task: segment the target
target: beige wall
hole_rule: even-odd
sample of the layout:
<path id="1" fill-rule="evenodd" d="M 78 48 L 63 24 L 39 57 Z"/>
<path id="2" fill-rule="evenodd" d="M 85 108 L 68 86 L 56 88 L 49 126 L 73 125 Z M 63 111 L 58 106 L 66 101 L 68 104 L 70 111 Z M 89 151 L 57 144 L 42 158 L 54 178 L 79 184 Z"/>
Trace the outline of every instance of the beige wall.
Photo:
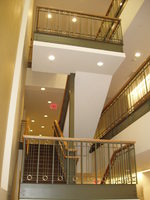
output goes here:
<path id="1" fill-rule="evenodd" d="M 10 98 L 14 68 L 16 59 L 16 55 L 18 40 L 22 15 L 23 6 L 24 0 L 1 0 L 0 3 L 0 30 L 1 28 L 0 35 L 0 87 L 0 179 L 1 177 L 1 173 L 3 156 L 5 139 L 7 121 L 8 113 Z"/>
<path id="2" fill-rule="evenodd" d="M 17 103 L 15 109 L 15 114 L 14 119 L 12 118 L 14 121 L 13 128 L 11 129 L 13 138 L 12 141 L 11 155 L 9 170 L 9 178 L 8 191 L 12 190 L 11 189 L 12 183 L 14 173 L 14 169 L 17 157 L 20 123 L 23 109 L 23 99 L 25 78 L 25 74 L 26 70 L 29 51 L 30 39 L 31 39 L 32 17 L 32 12 L 33 0 L 28 0 L 31 4 L 30 12 L 29 10 L 28 15 L 28 27 L 26 31 L 25 42 L 24 41 L 24 36 L 22 36 L 22 42 L 24 45 L 23 53 L 17 52 L 17 47 L 19 50 L 19 41 L 20 27 L 22 20 L 22 15 L 25 4 L 27 1 L 21 0 L 0 0 L 0 24 L 1 28 L 0 35 L 0 42 L 1 46 L 0 51 L 0 58 L 1 62 L 0 71 L 0 127 L 0 180 L 2 177 L 2 171 L 4 148 L 6 133 L 8 126 L 7 120 L 8 118 L 8 113 L 10 113 L 10 98 L 12 98 L 12 83 L 14 83 L 15 71 L 16 65 L 20 66 L 20 72 L 18 75 L 19 80 L 16 88 L 16 92 L 17 96 L 16 101 Z M 8 192 L 2 189 L 0 184 L 0 199 L 2 198 L 3 200 L 8 199 Z M 9 199 L 15 199 L 12 194 Z M 18 59 L 17 57 L 22 57 L 20 64 L 19 65 L 20 58 Z"/>
<path id="3" fill-rule="evenodd" d="M 20 175 L 20 171 L 17 170 L 17 162 L 16 162 L 16 166 L 14 165 L 14 161 L 18 161 L 17 160 L 18 154 L 17 155 L 18 149 L 18 143 L 19 137 L 20 135 L 15 133 L 20 133 L 20 129 L 21 119 L 23 118 L 24 100 L 24 92 L 25 78 L 29 53 L 32 30 L 32 25 L 33 7 L 33 0 L 31 0 L 30 9 L 28 13 L 28 19 L 26 32 L 24 45 L 23 56 L 22 62 L 20 79 L 18 95 L 17 101 L 17 105 L 15 119 L 15 123 L 13 137 L 12 153 L 11 162 L 10 166 L 14 166 L 15 168 L 15 171 L 14 176 L 13 178 L 13 173 L 14 169 L 9 169 L 13 172 L 11 173 L 9 178 L 10 180 L 9 184 L 11 189 L 12 179 L 13 181 L 13 186 L 11 196 L 11 200 L 16 200 L 17 198 L 18 191 L 19 187 L 18 183 L 19 181 L 18 179 Z"/>
<path id="4" fill-rule="evenodd" d="M 137 190 L 138 198 L 141 200 L 149 200 L 150 198 L 150 172 L 146 172 L 144 173 L 138 173 L 138 181 Z"/>

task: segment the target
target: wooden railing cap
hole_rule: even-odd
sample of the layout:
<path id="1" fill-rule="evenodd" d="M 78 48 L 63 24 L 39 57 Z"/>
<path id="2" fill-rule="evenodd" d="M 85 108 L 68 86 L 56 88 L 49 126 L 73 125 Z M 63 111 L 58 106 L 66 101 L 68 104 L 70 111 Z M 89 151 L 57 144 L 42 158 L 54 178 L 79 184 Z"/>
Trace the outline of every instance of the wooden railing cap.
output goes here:
<path id="1" fill-rule="evenodd" d="M 74 142 L 83 142 L 94 143 L 98 143 L 105 144 L 103 143 L 118 144 L 135 144 L 135 141 L 128 141 L 112 140 L 105 140 L 97 139 L 81 138 L 70 138 L 58 137 L 42 136 L 25 135 L 24 135 L 23 134 L 23 138 L 26 139 L 41 140 L 59 141 Z"/>

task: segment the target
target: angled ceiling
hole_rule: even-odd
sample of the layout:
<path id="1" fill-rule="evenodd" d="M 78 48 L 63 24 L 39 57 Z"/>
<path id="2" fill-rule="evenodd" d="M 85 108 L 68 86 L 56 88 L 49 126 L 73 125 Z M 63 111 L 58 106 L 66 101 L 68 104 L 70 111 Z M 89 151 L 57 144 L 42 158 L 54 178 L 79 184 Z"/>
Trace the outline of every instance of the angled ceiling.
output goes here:
<path id="1" fill-rule="evenodd" d="M 47 7 L 61 9 L 75 11 L 86 13 L 93 14 L 101 15 L 105 15 L 111 2 L 111 0 L 74 0 L 76 1 L 68 0 L 35 0 L 35 8 L 36 6 Z"/>

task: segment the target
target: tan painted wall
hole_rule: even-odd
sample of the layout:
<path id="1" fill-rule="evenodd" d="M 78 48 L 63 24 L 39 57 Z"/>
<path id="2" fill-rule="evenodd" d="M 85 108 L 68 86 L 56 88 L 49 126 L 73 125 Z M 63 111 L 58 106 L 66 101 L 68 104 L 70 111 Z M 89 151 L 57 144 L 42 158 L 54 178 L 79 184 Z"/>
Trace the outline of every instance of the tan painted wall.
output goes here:
<path id="1" fill-rule="evenodd" d="M 9 105 L 11 91 L 13 75 L 14 71 L 14 67 L 16 59 L 16 55 L 18 40 L 22 15 L 24 0 L 1 0 L 0 3 L 0 30 L 1 28 L 0 35 L 0 177 L 1 179 L 1 174 L 3 155 L 5 138 L 7 121 Z"/>
<path id="2" fill-rule="evenodd" d="M 14 166 L 15 168 L 15 171 L 14 176 L 13 178 L 13 173 L 10 173 L 10 187 L 11 189 L 12 179 L 13 181 L 13 186 L 11 196 L 11 200 L 16 200 L 17 198 L 18 191 L 19 187 L 18 188 L 19 184 L 18 185 L 19 180 L 18 179 L 20 175 L 20 171 L 17 170 L 17 162 L 16 162 L 16 166 L 14 165 L 14 161 L 18 161 L 17 160 L 18 154 L 17 156 L 18 150 L 18 142 L 20 134 L 19 135 L 20 131 L 21 119 L 23 118 L 24 102 L 24 89 L 26 74 L 27 65 L 29 53 L 30 45 L 32 30 L 33 3 L 35 1 L 31 0 L 30 11 L 29 9 L 28 17 L 27 28 L 25 37 L 24 48 L 23 58 L 22 60 L 21 73 L 20 80 L 19 89 L 17 101 L 17 106 L 16 111 L 14 132 L 13 141 L 13 145 L 12 145 L 14 148 L 12 150 L 13 155 L 11 159 L 11 166 Z M 14 170 L 14 169 L 9 169 L 13 172 Z M 16 134 L 17 133 L 19 134 Z"/>
<path id="3" fill-rule="evenodd" d="M 16 63 L 16 56 L 21 23 L 22 19 L 22 14 L 24 6 L 25 0 L 0 0 L 0 24 L 1 28 L 0 35 L 0 42 L 1 46 L 0 51 L 0 58 L 1 62 L 0 67 L 0 109 L 1 107 L 0 114 L 0 172 L 0 178 L 1 180 L 1 175 L 3 160 L 4 147 L 5 141 L 7 122 L 9 106 L 13 79 L 15 63 Z M 31 38 L 32 20 L 32 13 L 33 1 L 31 0 L 32 4 L 30 10 L 28 14 L 28 26 L 26 32 L 23 56 L 21 67 L 21 72 L 19 80 L 19 87 L 17 97 L 17 105 L 15 113 L 15 117 L 14 130 L 12 130 L 13 138 L 12 144 L 10 172 L 9 175 L 9 193 L 12 185 L 12 180 L 15 180 L 14 169 L 17 157 L 18 146 L 18 142 L 20 126 L 21 117 L 23 112 L 24 87 L 26 70 L 29 51 L 30 40 Z M 12 195 L 8 196 L 8 192 L 4 191 L 0 186 L 0 199 L 16 199 L 15 195 L 12 189 Z"/>
<path id="4" fill-rule="evenodd" d="M 150 198 L 150 172 L 146 172 L 144 173 L 138 173 L 138 181 L 137 190 L 138 198 L 141 200 L 149 200 Z"/>

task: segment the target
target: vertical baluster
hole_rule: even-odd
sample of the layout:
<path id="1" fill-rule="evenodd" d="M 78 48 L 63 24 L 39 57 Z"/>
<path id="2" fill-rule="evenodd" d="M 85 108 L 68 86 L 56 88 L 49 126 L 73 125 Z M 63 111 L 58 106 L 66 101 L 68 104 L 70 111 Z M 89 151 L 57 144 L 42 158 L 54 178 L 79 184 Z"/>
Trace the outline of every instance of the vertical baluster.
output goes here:
<path id="1" fill-rule="evenodd" d="M 54 174 L 55 160 L 55 140 L 53 143 L 53 151 L 52 164 L 52 185 L 54 182 Z"/>
<path id="2" fill-rule="evenodd" d="M 90 21 L 91 19 L 90 28 L 90 33 L 92 40 L 93 38 L 93 19 L 91 17 Z"/>
<path id="3" fill-rule="evenodd" d="M 95 182 L 97 185 L 97 151 L 96 153 L 97 147 L 97 143 L 95 143 L 95 157 L 94 155 L 95 161 Z"/>
<path id="4" fill-rule="evenodd" d="M 81 184 L 83 184 L 83 143 L 82 142 L 80 143 L 81 147 L 80 145 L 81 155 Z"/>
<path id="5" fill-rule="evenodd" d="M 86 173 L 85 171 L 86 175 L 86 183 L 88 180 L 87 179 L 88 167 L 88 152 L 87 145 L 88 143 L 86 141 Z"/>
<path id="6" fill-rule="evenodd" d="M 39 167 L 40 153 L 40 139 L 38 142 L 38 154 L 37 167 L 37 172 L 36 183 L 38 183 L 38 182 L 39 178 L 38 180 L 39 176 Z M 34 163 L 34 160 L 33 161 Z"/>
<path id="7" fill-rule="evenodd" d="M 121 143 L 121 168 L 123 181 L 122 183 L 125 183 L 124 178 L 124 161 L 122 160 L 124 160 L 123 156 L 124 158 L 123 153 L 123 147 Z"/>
<path id="8" fill-rule="evenodd" d="M 70 176 L 69 167 L 69 150 L 68 148 L 67 153 L 67 183 L 68 185 L 70 181 L 69 180 Z M 67 147 L 68 146 L 69 149 L 69 143 L 68 141 L 67 145 L 68 143 Z"/>
<path id="9" fill-rule="evenodd" d="M 130 150 L 130 145 L 128 148 L 128 163 L 130 176 L 131 183 L 132 185 L 132 174 L 131 163 Z"/>
<path id="10" fill-rule="evenodd" d="M 132 145 L 133 147 L 134 160 L 133 162 L 134 162 L 135 173 L 136 177 L 136 184 L 137 182 L 137 174 L 136 161 L 135 149 L 135 145 L 134 144 Z"/>
<path id="11" fill-rule="evenodd" d="M 26 141 L 24 138 L 23 146 L 22 159 L 22 166 L 21 179 L 21 183 L 23 183 L 24 169 L 25 160 L 26 150 Z"/>
<path id="12" fill-rule="evenodd" d="M 110 144 L 108 142 L 108 157 L 109 169 L 109 173 L 110 185 L 111 183 L 111 164 L 110 151 Z"/>
<path id="13" fill-rule="evenodd" d="M 36 21 L 36 26 L 35 29 L 37 33 L 38 31 L 38 27 L 39 29 L 38 25 L 39 21 L 39 11 L 40 13 L 39 8 L 37 8 L 37 13 L 36 18 L 37 16 Z"/>

